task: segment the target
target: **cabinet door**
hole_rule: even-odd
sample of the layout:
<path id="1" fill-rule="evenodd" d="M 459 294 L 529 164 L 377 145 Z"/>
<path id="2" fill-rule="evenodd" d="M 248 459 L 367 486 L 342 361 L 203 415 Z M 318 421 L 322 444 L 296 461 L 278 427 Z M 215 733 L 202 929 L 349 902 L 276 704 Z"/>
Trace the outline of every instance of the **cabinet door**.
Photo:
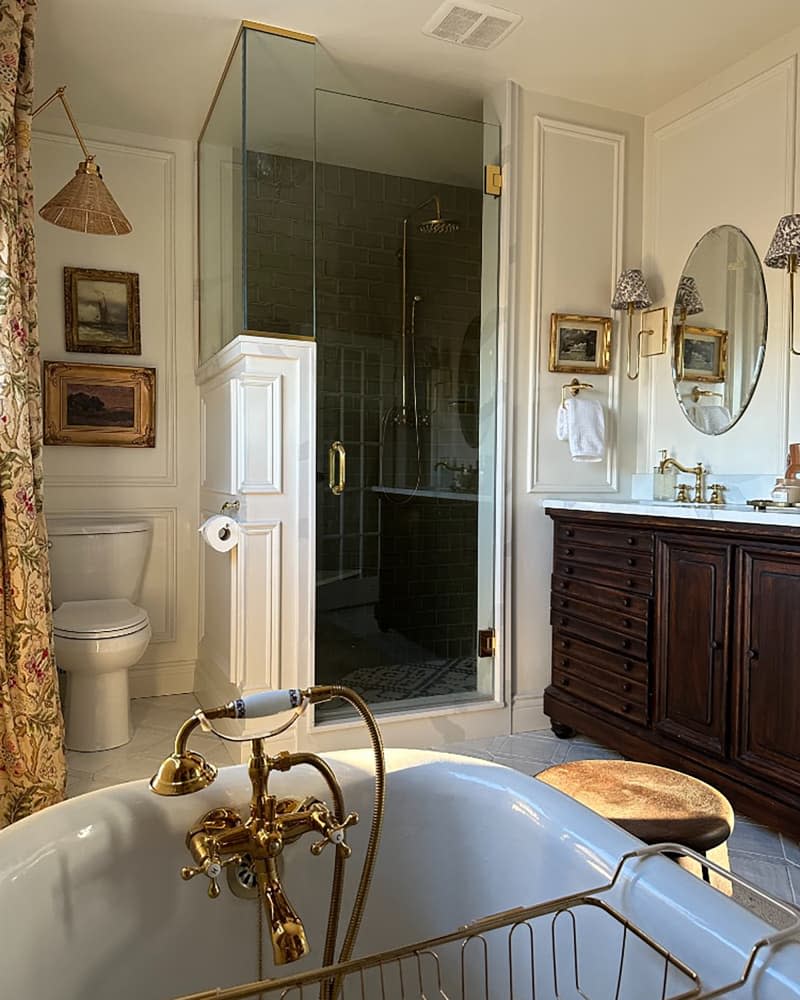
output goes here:
<path id="1" fill-rule="evenodd" d="M 800 598 L 800 552 L 753 547 L 748 547 L 739 553 L 739 608 L 741 631 L 735 666 L 737 712 L 734 752 L 741 765 L 783 785 L 800 789 Z"/>
<path id="2" fill-rule="evenodd" d="M 728 547 L 686 538 L 659 538 L 657 545 L 657 593 L 654 726 L 662 734 L 717 756 L 724 756 L 726 751 L 726 691 L 730 555 Z"/>

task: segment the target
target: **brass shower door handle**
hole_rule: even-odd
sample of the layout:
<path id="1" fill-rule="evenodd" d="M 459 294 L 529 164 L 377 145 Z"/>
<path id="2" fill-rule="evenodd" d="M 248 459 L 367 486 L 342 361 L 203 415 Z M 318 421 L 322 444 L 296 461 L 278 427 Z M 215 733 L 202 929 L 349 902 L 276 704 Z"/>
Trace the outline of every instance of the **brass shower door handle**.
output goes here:
<path id="1" fill-rule="evenodd" d="M 337 496 L 341 495 L 344 491 L 346 483 L 346 453 L 345 448 L 341 441 L 336 440 L 329 446 L 328 457 L 329 487 L 332 493 Z M 336 461 L 337 455 L 339 459 L 338 466 L 338 477 L 337 474 L 337 463 Z"/>

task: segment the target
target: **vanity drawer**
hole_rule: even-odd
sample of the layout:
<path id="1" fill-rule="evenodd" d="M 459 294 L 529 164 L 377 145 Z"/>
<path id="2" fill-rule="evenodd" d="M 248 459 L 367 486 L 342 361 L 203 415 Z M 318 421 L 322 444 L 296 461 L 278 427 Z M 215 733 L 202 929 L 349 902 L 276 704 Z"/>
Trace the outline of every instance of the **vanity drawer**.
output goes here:
<path id="1" fill-rule="evenodd" d="M 580 563 L 603 569 L 612 569 L 624 572 L 653 574 L 653 554 L 633 551 L 620 551 L 600 549 L 591 546 L 579 544 L 565 544 L 561 543 L 556 545 L 556 559 L 563 564 Z"/>
<path id="2" fill-rule="evenodd" d="M 558 607 L 558 599 L 565 596 L 613 610 L 619 610 L 630 616 L 647 620 L 650 614 L 650 599 L 631 593 L 626 593 L 578 580 L 553 576 L 551 582 L 553 607 Z"/>
<path id="3" fill-rule="evenodd" d="M 653 580 L 652 573 L 647 575 L 606 568 L 602 566 L 585 565 L 567 557 L 562 559 L 557 551 L 554 567 L 556 574 L 565 577 L 569 580 L 576 580 L 596 585 L 647 595 L 651 595 L 653 591 Z"/>
<path id="4" fill-rule="evenodd" d="M 586 640 L 591 643 L 597 643 L 613 651 L 642 660 L 647 659 L 647 642 L 632 635 L 622 635 L 596 623 L 584 621 L 570 613 L 563 614 L 554 609 L 551 613 L 551 625 L 566 633 Z"/>
<path id="5" fill-rule="evenodd" d="M 611 692 L 581 677 L 569 674 L 558 669 L 553 669 L 553 687 L 587 702 L 593 706 L 601 708 L 639 723 L 647 724 L 647 712 L 646 697 L 642 700 L 640 691 L 627 694 Z"/>
<path id="6" fill-rule="evenodd" d="M 613 652 L 583 641 L 556 628 L 553 634 L 552 660 L 553 668 L 567 666 L 564 661 L 580 660 L 585 663 L 594 664 L 601 668 L 631 679 L 647 684 L 649 679 L 649 672 L 647 662 Z"/>
<path id="7" fill-rule="evenodd" d="M 573 658 L 569 658 L 566 666 L 561 666 L 554 668 L 554 674 L 558 674 L 572 678 L 578 678 L 593 684 L 612 694 L 620 695 L 637 704 L 646 707 L 648 687 L 644 683 L 603 670 L 591 664 Z"/>
<path id="8" fill-rule="evenodd" d="M 575 618 L 602 626 L 626 636 L 632 636 L 647 642 L 649 630 L 649 622 L 645 619 L 637 618 L 624 611 L 613 610 L 599 605 L 570 597 L 562 593 L 553 593 L 551 597 L 551 605 L 554 618 Z M 563 621 L 558 621 L 563 627 L 567 627 Z"/>
<path id="9" fill-rule="evenodd" d="M 605 549 L 619 549 L 629 552 L 637 552 L 652 555 L 654 548 L 654 537 L 652 531 L 604 527 L 595 527 L 585 524 L 567 522 L 557 524 L 555 530 L 555 543 L 578 546 L 587 545 Z"/>

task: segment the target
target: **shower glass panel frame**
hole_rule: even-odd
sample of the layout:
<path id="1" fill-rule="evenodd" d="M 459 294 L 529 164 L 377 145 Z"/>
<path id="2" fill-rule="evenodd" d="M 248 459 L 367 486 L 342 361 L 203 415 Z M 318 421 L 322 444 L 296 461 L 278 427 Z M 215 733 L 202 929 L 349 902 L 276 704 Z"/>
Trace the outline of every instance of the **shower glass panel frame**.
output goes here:
<path id="1" fill-rule="evenodd" d="M 353 685 L 379 714 L 424 712 L 502 698 L 490 641 L 489 655 L 479 656 L 479 630 L 494 631 L 495 575 L 499 199 L 484 193 L 485 166 L 501 162 L 499 126 L 319 89 L 315 101 L 315 232 L 317 377 L 315 682 Z M 316 708 L 317 723 L 342 717 L 331 704 Z"/>

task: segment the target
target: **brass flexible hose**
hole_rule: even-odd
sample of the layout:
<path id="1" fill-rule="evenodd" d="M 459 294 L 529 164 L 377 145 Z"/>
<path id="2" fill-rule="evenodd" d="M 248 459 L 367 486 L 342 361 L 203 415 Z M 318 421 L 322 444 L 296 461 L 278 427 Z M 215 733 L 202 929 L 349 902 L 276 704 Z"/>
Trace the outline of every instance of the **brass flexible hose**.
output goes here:
<path id="1" fill-rule="evenodd" d="M 375 786 L 374 807 L 365 859 L 350 919 L 338 961 L 342 963 L 349 960 L 359 931 L 364 909 L 371 884 L 381 836 L 385 806 L 385 763 L 382 739 L 375 718 L 365 701 L 353 690 L 340 685 L 330 685 L 323 688 L 317 687 L 312 689 L 315 693 L 322 690 L 328 692 L 331 697 L 338 697 L 350 703 L 361 715 L 368 729 L 373 748 L 375 772 Z M 335 998 L 338 987 L 336 983 L 330 997 Z"/>

